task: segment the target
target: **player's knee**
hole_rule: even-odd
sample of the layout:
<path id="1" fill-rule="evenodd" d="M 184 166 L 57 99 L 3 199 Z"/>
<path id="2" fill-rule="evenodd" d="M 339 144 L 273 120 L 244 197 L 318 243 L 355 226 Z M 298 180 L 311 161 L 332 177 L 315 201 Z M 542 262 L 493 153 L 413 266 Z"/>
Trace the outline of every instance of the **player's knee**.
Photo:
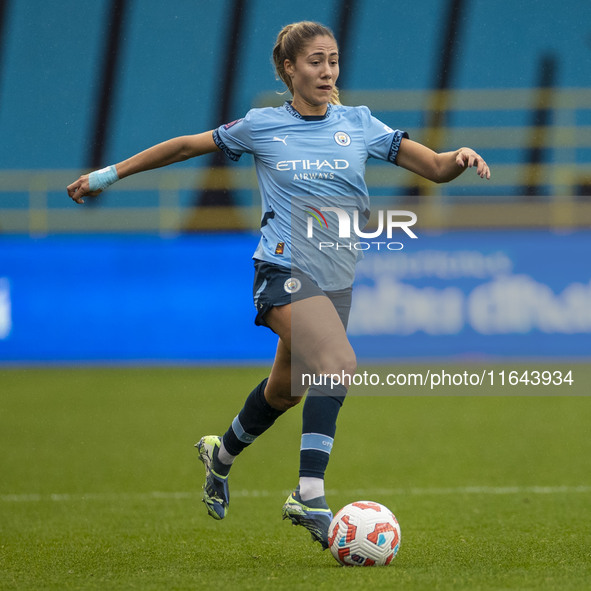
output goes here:
<path id="1" fill-rule="evenodd" d="M 357 362 L 355 354 L 351 347 L 334 351 L 330 351 L 318 359 L 313 372 L 318 375 L 334 374 L 341 376 L 348 376 L 352 377 L 355 373 L 357 369 Z"/>
<path id="2" fill-rule="evenodd" d="M 339 357 L 338 363 L 338 367 L 341 373 L 345 375 L 353 376 L 357 369 L 357 360 L 355 354 L 352 349 L 344 353 Z"/>

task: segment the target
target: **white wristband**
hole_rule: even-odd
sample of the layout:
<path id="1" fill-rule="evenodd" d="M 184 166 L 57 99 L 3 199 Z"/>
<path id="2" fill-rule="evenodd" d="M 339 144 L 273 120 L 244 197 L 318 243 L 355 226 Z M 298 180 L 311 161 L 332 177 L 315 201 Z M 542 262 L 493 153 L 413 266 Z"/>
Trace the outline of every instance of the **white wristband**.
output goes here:
<path id="1" fill-rule="evenodd" d="M 112 165 L 103 169 L 90 173 L 89 178 L 89 187 L 90 191 L 102 190 L 108 187 L 119 179 L 115 165 Z"/>

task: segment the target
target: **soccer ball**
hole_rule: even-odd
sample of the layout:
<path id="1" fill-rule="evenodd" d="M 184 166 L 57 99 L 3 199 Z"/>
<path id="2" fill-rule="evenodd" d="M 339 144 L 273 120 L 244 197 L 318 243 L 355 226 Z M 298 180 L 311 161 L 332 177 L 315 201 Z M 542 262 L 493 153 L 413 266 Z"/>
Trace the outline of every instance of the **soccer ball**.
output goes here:
<path id="1" fill-rule="evenodd" d="M 337 561 L 341 564 L 347 566 L 379 566 L 388 565 L 398 552 L 401 536 L 400 527 L 396 518 L 390 510 L 381 504 L 370 501 L 357 501 L 347 505 L 337 512 L 329 526 L 328 539 L 330 550 Z"/>

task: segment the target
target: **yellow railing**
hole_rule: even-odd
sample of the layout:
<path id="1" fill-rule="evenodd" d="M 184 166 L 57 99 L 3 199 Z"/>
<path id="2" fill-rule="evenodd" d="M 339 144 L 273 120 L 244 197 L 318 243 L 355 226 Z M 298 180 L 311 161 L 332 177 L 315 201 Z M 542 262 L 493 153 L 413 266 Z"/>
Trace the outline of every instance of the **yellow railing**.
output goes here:
<path id="1" fill-rule="evenodd" d="M 375 113 L 386 114 L 389 125 L 397 126 L 396 119 L 410 116 L 425 122 L 424 126 L 405 127 L 412 137 L 438 150 L 470 145 L 488 157 L 493 169 L 493 178 L 486 184 L 474 174 L 464 174 L 449 185 L 443 186 L 420 182 L 412 174 L 395 167 L 368 163 L 366 178 L 369 188 L 383 196 L 378 205 L 390 204 L 403 205 L 417 212 L 422 226 L 437 228 L 474 227 L 542 227 L 575 228 L 591 226 L 591 199 L 576 195 L 588 192 L 591 185 L 591 89 L 503 89 L 432 92 L 404 91 L 370 91 L 342 93 L 344 104 L 367 104 Z M 144 173 L 123 180 L 110 190 L 118 195 L 101 197 L 95 206 L 78 207 L 67 198 L 65 187 L 81 173 L 77 170 L 40 170 L 0 171 L 0 233 L 42 234 L 72 232 L 155 232 L 171 234 L 188 230 L 255 229 L 259 225 L 260 209 L 256 177 L 253 167 L 231 165 L 214 171 L 200 163 L 197 168 L 175 167 Z M 241 206 L 226 208 L 214 207 L 198 208 L 181 200 L 181 193 L 217 189 L 241 190 Z M 157 199 L 132 208 L 124 205 L 125 193 L 156 193 Z M 547 161 L 524 165 L 527 151 L 545 149 L 550 157 Z M 550 110 L 552 125 L 540 127 L 531 124 L 534 111 Z M 272 93 L 257 98 L 256 107 L 281 103 L 283 99 Z M 539 187 L 543 197 L 519 197 L 522 187 Z M 507 114 L 522 112 L 520 124 L 507 123 Z M 471 125 L 454 124 L 454 117 L 470 115 Z M 410 190 L 416 196 L 410 200 L 403 197 Z M 480 114 L 483 122 L 482 127 L 473 121 Z M 520 154 L 519 163 L 506 155 Z M 444 112 L 447 117 L 434 117 L 435 112 Z"/>

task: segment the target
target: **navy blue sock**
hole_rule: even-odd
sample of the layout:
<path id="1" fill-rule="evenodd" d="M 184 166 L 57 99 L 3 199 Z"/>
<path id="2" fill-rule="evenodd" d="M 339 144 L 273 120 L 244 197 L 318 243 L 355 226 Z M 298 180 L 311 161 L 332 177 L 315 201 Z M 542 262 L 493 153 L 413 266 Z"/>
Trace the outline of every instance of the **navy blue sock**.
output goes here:
<path id="1" fill-rule="evenodd" d="M 265 398 L 264 393 L 268 378 L 265 378 L 248 396 L 242 409 L 233 421 L 230 427 L 224 435 L 223 438 L 224 447 L 230 454 L 235 456 L 239 454 L 260 435 L 267 430 L 284 411 L 280 411 L 275 409 L 269 405 Z"/>
<path id="2" fill-rule="evenodd" d="M 308 477 L 323 478 L 328 464 L 336 430 L 336 421 L 347 392 L 345 386 L 337 386 L 332 388 L 324 387 L 312 387 L 309 391 L 303 409 L 302 437 L 300 453 L 300 477 Z"/>

